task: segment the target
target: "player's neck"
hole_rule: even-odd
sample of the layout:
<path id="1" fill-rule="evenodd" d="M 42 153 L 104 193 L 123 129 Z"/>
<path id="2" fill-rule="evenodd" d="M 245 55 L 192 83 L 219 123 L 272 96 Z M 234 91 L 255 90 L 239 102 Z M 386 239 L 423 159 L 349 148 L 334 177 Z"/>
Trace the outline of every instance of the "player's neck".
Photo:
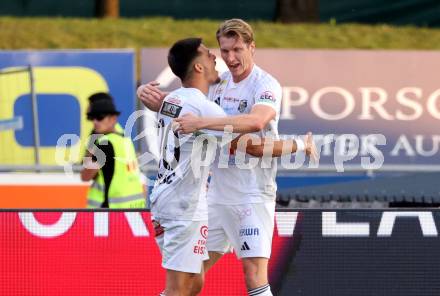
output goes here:
<path id="1" fill-rule="evenodd" d="M 248 77 L 251 73 L 253 69 L 255 64 L 253 62 L 243 73 L 237 76 L 234 76 L 231 71 L 233 81 L 234 83 L 238 83 L 242 81 Z"/>
<path id="2" fill-rule="evenodd" d="M 183 83 L 182 84 L 183 87 L 188 88 L 196 88 L 200 90 L 203 94 L 207 95 L 209 90 L 209 84 L 207 81 L 200 79 L 193 79 L 186 81 Z"/>

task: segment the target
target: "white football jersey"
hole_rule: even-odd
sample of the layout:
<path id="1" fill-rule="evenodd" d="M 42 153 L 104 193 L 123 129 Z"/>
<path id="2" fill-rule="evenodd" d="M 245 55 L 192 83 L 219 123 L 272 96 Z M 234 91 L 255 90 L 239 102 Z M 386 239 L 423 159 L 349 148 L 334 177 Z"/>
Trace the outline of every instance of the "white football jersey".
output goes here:
<path id="1" fill-rule="evenodd" d="M 204 160 L 211 151 L 212 159 L 215 157 L 217 136 L 219 144 L 223 132 L 211 131 L 204 132 L 197 140 L 195 134 L 183 135 L 175 133 L 172 128 L 173 119 L 189 112 L 199 116 L 216 117 L 223 117 L 227 115 L 218 105 L 209 101 L 201 91 L 195 88 L 179 88 L 168 95 L 164 100 L 158 115 L 158 123 L 161 155 L 159 161 L 158 176 L 150 198 L 152 214 L 157 217 L 180 220 L 190 220 L 194 221 L 207 220 L 206 186 L 210 166 L 201 167 L 195 160 Z M 210 136 L 213 140 L 208 145 L 199 140 Z M 193 145 L 195 141 L 201 145 Z"/>
<path id="2" fill-rule="evenodd" d="M 275 180 L 277 168 L 277 162 L 275 158 L 266 159 L 263 164 L 261 159 L 246 155 L 237 153 L 237 155 L 229 154 L 225 165 L 224 157 L 216 160 L 212 168 L 212 175 L 208 192 L 208 202 L 220 204 L 235 204 L 256 203 L 275 200 L 277 186 Z M 210 88 L 208 98 L 220 106 L 230 116 L 249 113 L 254 105 L 266 105 L 276 110 L 276 118 L 269 123 L 262 131 L 256 134 L 263 138 L 268 136 L 278 140 L 278 122 L 280 113 L 282 94 L 282 89 L 277 80 L 258 66 L 254 65 L 252 71 L 248 77 L 238 83 L 234 83 L 230 71 L 221 74 L 221 81 Z M 230 152 L 222 149 L 223 155 Z"/>

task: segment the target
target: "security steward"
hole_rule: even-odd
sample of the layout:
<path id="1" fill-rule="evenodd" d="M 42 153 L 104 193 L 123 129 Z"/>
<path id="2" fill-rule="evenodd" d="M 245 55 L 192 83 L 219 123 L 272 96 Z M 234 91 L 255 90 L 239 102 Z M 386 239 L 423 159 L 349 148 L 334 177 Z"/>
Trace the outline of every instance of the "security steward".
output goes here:
<path id="1" fill-rule="evenodd" d="M 91 157 L 85 157 L 83 163 L 84 167 L 81 172 L 81 179 L 84 181 L 96 180 L 92 184 L 88 193 L 87 208 L 146 208 L 146 198 L 140 176 L 140 173 L 133 143 L 130 138 L 126 137 L 121 133 L 116 131 L 117 120 L 120 112 L 116 110 L 114 103 L 110 100 L 98 100 L 91 103 L 87 115 L 87 119 L 93 122 L 95 132 L 100 135 L 95 143 L 89 149 Z"/>
<path id="2" fill-rule="evenodd" d="M 104 192 L 98 189 L 100 186 L 96 184 L 97 174 L 91 184 L 88 190 L 87 197 L 88 200 L 91 193 L 92 197 L 90 199 L 100 200 L 104 198 Z M 89 113 L 92 103 L 93 105 L 96 101 L 103 100 L 109 100 L 114 102 L 113 97 L 109 93 L 105 92 L 100 92 L 92 94 L 88 99 L 89 103 L 87 110 Z M 92 156 L 90 152 L 93 144 L 96 144 L 97 138 L 97 134 L 93 128 L 90 134 L 90 136 L 85 147 L 85 151 L 83 153 L 86 158 Z M 115 126 L 115 131 L 122 134 L 125 132 L 118 121 Z M 100 193 L 103 197 L 97 197 Z"/>

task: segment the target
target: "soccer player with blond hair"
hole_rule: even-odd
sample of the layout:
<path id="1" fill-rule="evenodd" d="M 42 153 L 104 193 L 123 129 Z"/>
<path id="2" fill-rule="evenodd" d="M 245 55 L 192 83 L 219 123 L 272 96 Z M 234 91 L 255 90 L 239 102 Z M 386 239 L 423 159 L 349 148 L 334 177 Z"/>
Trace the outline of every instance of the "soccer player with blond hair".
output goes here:
<path id="1" fill-rule="evenodd" d="M 268 296 L 272 295 L 268 280 L 268 262 L 271 255 L 271 249 L 274 226 L 275 199 L 277 186 L 275 180 L 277 168 L 276 158 L 269 158 L 269 165 L 243 169 L 236 157 L 235 150 L 231 149 L 226 167 L 218 158 L 211 168 L 212 174 L 208 191 L 208 203 L 209 235 L 206 243 L 210 259 L 204 263 L 205 272 L 220 259 L 222 255 L 234 249 L 237 256 L 242 261 L 248 295 Z M 212 130 L 223 131 L 226 126 L 232 126 L 234 133 L 245 134 L 252 133 L 264 141 L 272 138 L 277 145 L 283 142 L 278 140 L 278 124 L 282 95 L 282 89 L 277 80 L 254 63 L 255 44 L 253 31 L 250 25 L 241 19 L 231 19 L 223 22 L 219 27 L 216 34 L 220 49 L 221 55 L 229 70 L 221 75 L 220 82 L 210 87 L 208 99 L 216 103 L 227 113 L 228 117 L 210 117 L 187 114 L 174 120 L 178 123 L 178 131 L 182 133 L 192 133 L 199 130 Z M 158 82 L 151 82 L 139 87 L 137 93 L 142 102 L 151 110 L 157 110 L 165 94 L 158 87 Z M 316 154 L 312 138 L 308 136 L 305 141 L 299 140 L 291 140 L 291 152 L 304 151 L 309 154 Z M 248 154 L 258 155 L 258 153 L 249 153 L 252 147 L 262 148 L 257 145 L 246 147 Z M 273 150 L 272 156 L 280 156 L 280 148 L 276 154 Z M 241 139 L 250 144 L 245 135 Z"/>

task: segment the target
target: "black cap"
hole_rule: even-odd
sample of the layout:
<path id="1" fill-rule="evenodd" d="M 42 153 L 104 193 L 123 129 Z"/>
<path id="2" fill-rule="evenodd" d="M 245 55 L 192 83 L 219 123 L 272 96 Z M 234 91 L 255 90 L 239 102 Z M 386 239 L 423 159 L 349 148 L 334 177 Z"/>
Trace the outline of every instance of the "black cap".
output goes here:
<path id="1" fill-rule="evenodd" d="M 112 100 L 104 99 L 103 99 L 91 102 L 89 112 L 87 113 L 87 117 L 90 118 L 101 115 L 118 115 L 121 113 L 120 112 L 116 110 L 115 106 Z"/>
<path id="2" fill-rule="evenodd" d="M 95 93 L 88 98 L 88 100 L 90 104 L 100 100 L 108 100 L 113 101 L 113 99 L 111 95 L 105 92 L 97 92 L 99 93 Z"/>

